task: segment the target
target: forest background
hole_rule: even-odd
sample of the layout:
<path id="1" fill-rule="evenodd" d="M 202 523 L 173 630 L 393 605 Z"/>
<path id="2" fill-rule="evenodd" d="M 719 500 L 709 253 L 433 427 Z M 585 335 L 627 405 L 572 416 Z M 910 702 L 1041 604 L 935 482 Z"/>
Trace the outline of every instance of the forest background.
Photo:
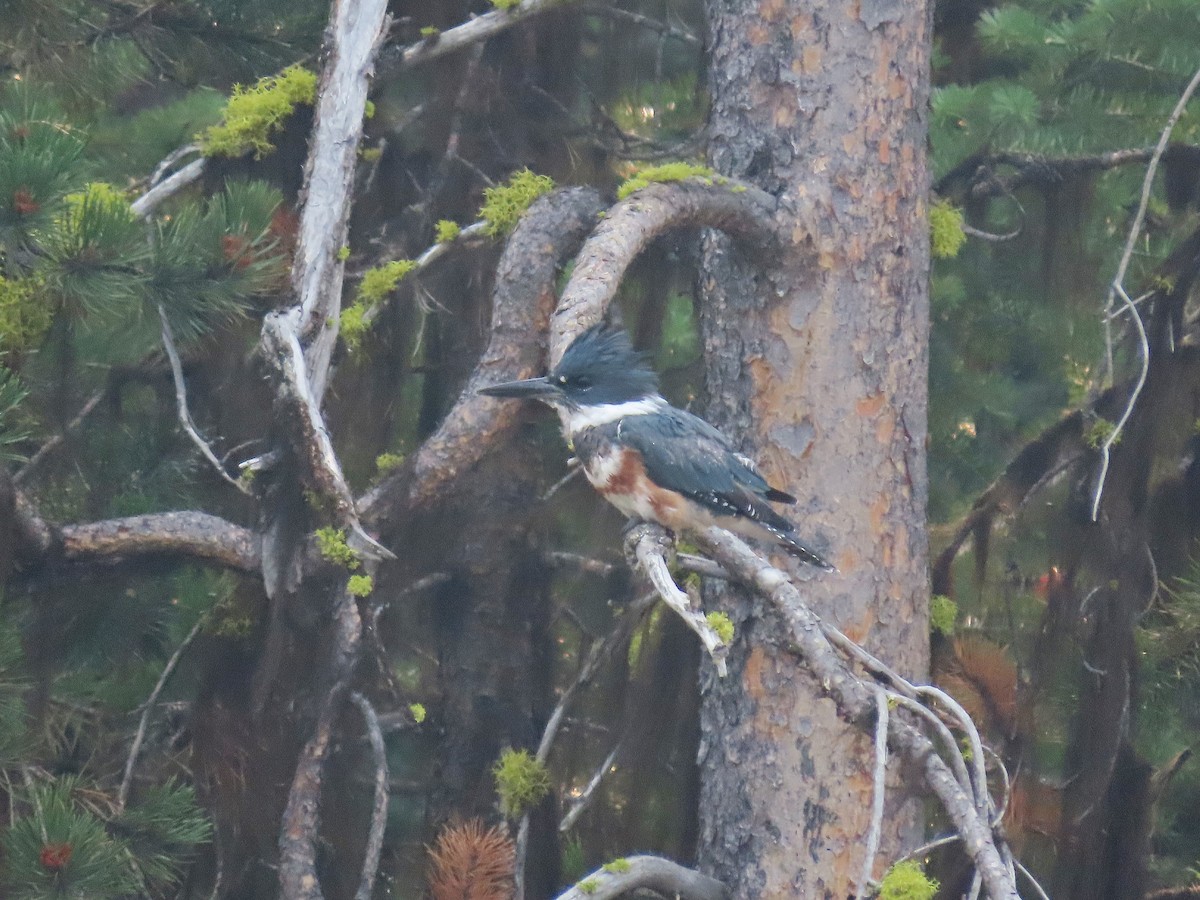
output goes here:
<path id="1" fill-rule="evenodd" d="M 620 555 L 622 520 L 568 472 L 554 422 L 527 412 L 498 460 L 454 491 L 440 481 L 441 517 L 384 540 L 403 560 L 377 568 L 371 543 L 317 485 L 288 495 L 268 411 L 283 401 L 255 351 L 271 313 L 285 308 L 300 229 L 301 184 L 330 10 L 325 2 L 9 2 L 0 101 L 0 541 L 0 816 L 6 896 L 275 896 L 287 882 L 289 793 L 314 728 L 330 753 L 314 867 L 327 896 L 356 896 L 374 817 L 385 830 L 374 896 L 452 895 L 457 854 L 494 863 L 495 896 L 507 896 L 516 866 L 529 896 L 550 896 L 636 849 L 692 864 L 697 856 L 703 648 L 681 620 L 651 603 Z M 1188 761 L 1200 726 L 1200 458 L 1200 371 L 1193 286 L 1200 269 L 1200 118 L 1189 98 L 1200 63 L 1200 1 L 1034 0 L 999 4 L 945 0 L 932 9 L 928 503 L 934 596 L 930 612 L 933 679 L 969 711 L 1012 782 L 998 792 L 1012 849 L 1054 897 L 1136 897 L 1193 883 L 1200 867 L 1200 769 Z M 331 377 L 323 409 L 346 486 L 369 505 L 390 478 L 409 478 L 488 347 L 493 283 L 518 216 L 553 184 L 594 186 L 610 199 L 655 181 L 713 180 L 705 164 L 710 34 L 702 2 L 469 3 L 392 3 L 353 167 L 339 340 L 315 365 Z M 620 284 L 619 315 L 679 406 L 706 408 L 697 273 L 703 255 L 694 229 L 652 242 Z M 337 579 L 295 548 L 312 546 L 316 559 L 350 566 L 347 588 L 367 625 L 352 703 L 330 723 L 313 661 L 341 607 L 270 604 L 266 595 L 295 577 L 332 596 Z M 919 856 L 948 897 L 971 884 L 962 853 L 945 846 Z M 508 751 L 535 748 L 563 695 L 572 699 L 544 769 Z M 256 525 L 272 537 L 259 550 L 217 531 L 217 521 Z M 511 518 L 480 516 L 480 505 L 522 514 L 515 538 Z M 488 591 L 502 569 L 521 596 Z M 930 838 L 947 828 L 932 807 L 922 822 Z M 181 554 L 171 534 L 201 535 Z M 214 518 L 152 518 L 184 509 Z"/>

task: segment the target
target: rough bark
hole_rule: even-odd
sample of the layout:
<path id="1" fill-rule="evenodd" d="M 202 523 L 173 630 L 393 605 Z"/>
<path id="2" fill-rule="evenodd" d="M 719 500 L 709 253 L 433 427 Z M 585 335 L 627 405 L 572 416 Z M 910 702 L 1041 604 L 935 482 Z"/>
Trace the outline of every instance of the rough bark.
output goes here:
<path id="1" fill-rule="evenodd" d="M 924 121 L 927 98 L 928 11 L 925 4 L 770 2 L 753 7 L 710 0 L 712 114 L 710 157 L 716 171 L 748 181 L 779 197 L 778 219 L 789 239 L 769 272 L 742 263 L 724 239 L 707 239 L 701 320 L 710 398 L 709 417 L 759 459 L 769 479 L 802 498 L 795 512 L 803 533 L 828 553 L 841 572 L 809 584 L 815 609 L 910 677 L 922 677 L 927 664 L 926 493 L 927 176 L 924 158 Z M 760 604 L 732 595 L 726 599 L 738 629 L 727 679 L 708 682 L 702 708 L 700 857 L 706 869 L 741 897 L 845 897 L 853 892 L 859 859 L 854 850 L 867 830 L 871 787 L 869 741 L 837 720 L 832 704 L 803 689 L 797 663 L 779 647 L 780 621 Z M 884 852 L 912 832 L 912 813 L 887 815 Z"/>

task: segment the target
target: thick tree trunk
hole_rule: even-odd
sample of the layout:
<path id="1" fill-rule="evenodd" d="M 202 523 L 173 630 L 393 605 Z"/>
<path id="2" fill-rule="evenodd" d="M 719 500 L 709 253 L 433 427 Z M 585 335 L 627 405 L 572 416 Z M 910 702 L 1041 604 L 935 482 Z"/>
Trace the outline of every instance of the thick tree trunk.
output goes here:
<path id="1" fill-rule="evenodd" d="M 816 610 L 906 674 L 921 679 L 927 666 L 926 418 L 928 309 L 925 140 L 929 31 L 926 4 L 781 0 L 749 5 L 710 0 L 712 96 L 711 162 L 719 172 L 745 179 L 782 198 L 782 215 L 794 216 L 793 238 L 770 273 L 755 272 L 721 239 L 707 238 L 702 310 L 711 417 L 760 461 L 770 481 L 802 498 L 793 512 L 803 535 L 828 553 L 841 572 L 811 579 L 806 590 Z M 724 598 L 739 628 L 727 680 L 707 679 L 702 711 L 700 860 L 707 871 L 731 886 L 735 897 L 845 897 L 854 893 L 872 798 L 870 741 L 837 720 L 833 706 L 784 649 L 780 625 L 763 606 L 732 596 Z M 884 851 L 915 831 L 915 806 L 885 816 Z"/>

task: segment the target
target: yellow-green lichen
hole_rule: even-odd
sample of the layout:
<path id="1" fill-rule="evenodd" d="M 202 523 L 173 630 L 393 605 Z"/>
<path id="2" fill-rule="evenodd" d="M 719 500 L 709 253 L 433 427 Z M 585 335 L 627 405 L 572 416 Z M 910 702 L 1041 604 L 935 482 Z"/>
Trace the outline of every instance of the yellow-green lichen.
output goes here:
<path id="1" fill-rule="evenodd" d="M 353 596 L 362 598 L 370 595 L 373 590 L 373 580 L 371 576 L 367 575 L 353 575 L 348 579 L 347 586 L 347 591 Z"/>
<path id="2" fill-rule="evenodd" d="M 360 304 L 355 304 L 343 310 L 339 318 L 339 326 L 340 334 L 348 349 L 351 353 L 355 353 L 361 346 L 362 339 L 368 328 L 368 324 L 365 319 L 367 308 Z"/>
<path id="3" fill-rule="evenodd" d="M 731 644 L 734 638 L 735 632 L 735 628 L 733 622 L 727 614 L 723 612 L 711 612 L 706 615 L 706 620 L 709 626 L 726 645 Z"/>
<path id="4" fill-rule="evenodd" d="M 963 212 L 945 200 L 939 200 L 930 207 L 929 222 L 932 258 L 946 259 L 955 257 L 966 240 Z"/>
<path id="5" fill-rule="evenodd" d="M 427 39 L 436 38 L 441 34 L 441 30 L 435 26 L 425 26 L 420 29 L 420 37 Z"/>
<path id="6" fill-rule="evenodd" d="M 590 878 L 579 882 L 576 886 L 581 893 L 588 895 L 594 894 L 600 888 L 600 882 L 596 879 Z"/>
<path id="7" fill-rule="evenodd" d="M 337 257 L 338 261 L 344 262 L 350 257 L 351 251 L 349 246 L 343 246 L 338 250 Z"/>
<path id="8" fill-rule="evenodd" d="M 490 0 L 490 1 L 495 9 L 506 11 L 512 10 L 520 6 L 522 0 Z"/>
<path id="9" fill-rule="evenodd" d="M 891 868 L 881 881 L 878 896 L 880 900 L 932 900 L 939 887 L 939 883 L 927 877 L 918 862 L 910 860 L 897 863 Z"/>
<path id="10" fill-rule="evenodd" d="M 381 158 L 383 151 L 381 147 L 362 147 L 359 151 L 359 155 L 361 159 L 367 162 L 375 162 Z"/>
<path id="11" fill-rule="evenodd" d="M 526 168 L 514 173 L 506 183 L 485 189 L 483 204 L 478 214 L 486 223 L 484 230 L 489 236 L 498 237 L 510 232 L 522 215 L 534 201 L 554 188 L 554 182 L 550 177 L 535 174 Z"/>
<path id="12" fill-rule="evenodd" d="M 376 104 L 372 101 L 368 99 L 365 103 L 364 110 L 364 118 L 368 120 L 373 119 L 376 113 Z"/>
<path id="13" fill-rule="evenodd" d="M 252 87 L 236 85 L 225 108 L 221 123 L 210 127 L 196 136 L 204 156 L 238 157 L 252 151 L 258 159 L 275 150 L 269 138 L 277 132 L 299 104 L 313 104 L 316 95 L 317 75 L 299 66 L 292 66 L 277 75 L 262 78 Z"/>
<path id="14" fill-rule="evenodd" d="M 30 349 L 37 345 L 51 326 L 53 307 L 41 293 L 42 281 L 34 276 L 10 279 L 0 276 L 0 354 L 11 351 L 19 352 Z"/>
<path id="15" fill-rule="evenodd" d="M 619 187 L 617 193 L 618 199 L 624 199 L 634 192 L 653 183 L 679 182 L 692 177 L 700 178 L 711 184 L 714 178 L 713 170 L 705 166 L 684 162 L 671 162 L 639 170 Z"/>
<path id="16" fill-rule="evenodd" d="M 325 527 L 317 530 L 315 536 L 320 555 L 327 560 L 351 570 L 358 568 L 360 561 L 358 553 L 347 544 L 345 530 L 329 527 Z"/>
<path id="17" fill-rule="evenodd" d="M 423 704 L 417 703 L 411 703 L 409 706 L 409 712 L 416 724 L 422 724 L 425 720 L 427 716 L 427 711 Z"/>
<path id="18" fill-rule="evenodd" d="M 402 465 L 405 459 L 404 454 L 400 454 L 388 452 L 385 452 L 378 455 L 375 461 L 376 469 L 379 474 L 384 474 L 397 468 Z"/>
<path id="19" fill-rule="evenodd" d="M 943 595 L 933 595 L 930 601 L 930 628 L 932 632 L 948 637 L 954 635 L 957 613 L 957 605 L 950 597 Z"/>
<path id="20" fill-rule="evenodd" d="M 495 779 L 502 814 L 511 819 L 518 819 L 529 809 L 534 806 L 549 793 L 551 785 L 549 774 L 544 765 L 538 761 L 526 750 L 515 750 L 506 747 L 492 770 Z"/>
<path id="21" fill-rule="evenodd" d="M 365 272 L 357 290 L 356 301 L 368 307 L 379 303 L 392 293 L 403 278 L 417 268 L 417 262 L 407 259 L 401 259 L 371 268 Z"/>
<path id="22" fill-rule="evenodd" d="M 435 233 L 437 242 L 442 243 L 448 243 L 454 240 L 459 236 L 461 229 L 457 223 L 450 220 L 439 220 L 435 226 Z"/>
<path id="23" fill-rule="evenodd" d="M 603 864 L 602 869 L 606 872 L 617 874 L 622 874 L 628 872 L 632 866 L 627 859 L 619 858 Z"/>
<path id="24" fill-rule="evenodd" d="M 1084 437 L 1088 446 L 1094 449 L 1099 449 L 1111 439 L 1116 429 L 1115 423 L 1103 418 L 1096 418 L 1089 427 Z M 1120 435 L 1117 435 L 1110 446 L 1120 443 Z"/>

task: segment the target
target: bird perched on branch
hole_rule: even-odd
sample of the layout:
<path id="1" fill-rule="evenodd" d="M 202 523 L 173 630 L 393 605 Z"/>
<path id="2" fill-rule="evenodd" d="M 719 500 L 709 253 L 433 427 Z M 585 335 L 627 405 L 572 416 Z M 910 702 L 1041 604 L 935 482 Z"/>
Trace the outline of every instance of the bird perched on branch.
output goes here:
<path id="1" fill-rule="evenodd" d="M 676 532 L 716 525 L 748 536 L 776 541 L 803 562 L 829 571 L 835 568 L 800 540 L 792 523 L 775 511 L 768 502 L 795 503 L 797 499 L 767 483 L 750 459 L 736 451 L 723 435 L 702 419 L 670 405 L 658 392 L 658 377 L 632 345 L 624 330 L 601 324 L 584 332 L 568 347 L 557 366 L 546 376 L 498 384 L 480 389 L 480 393 L 495 397 L 536 399 L 553 407 L 560 417 L 565 438 L 578 457 L 591 484 L 623 514 L 660 524 Z"/>

